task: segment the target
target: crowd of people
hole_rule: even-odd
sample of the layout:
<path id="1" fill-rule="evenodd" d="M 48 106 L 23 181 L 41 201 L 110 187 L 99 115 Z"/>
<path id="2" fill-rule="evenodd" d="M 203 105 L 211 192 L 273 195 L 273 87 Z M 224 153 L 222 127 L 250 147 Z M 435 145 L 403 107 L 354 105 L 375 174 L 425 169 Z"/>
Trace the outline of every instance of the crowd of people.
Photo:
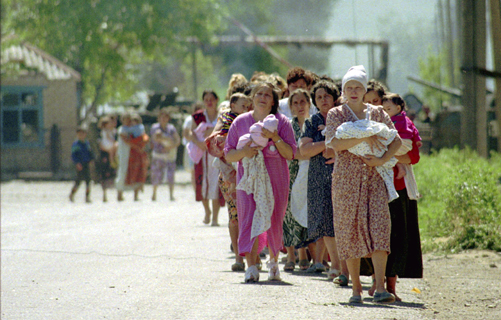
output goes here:
<path id="1" fill-rule="evenodd" d="M 377 303 L 390 303 L 401 300 L 396 293 L 397 278 L 422 278 L 422 259 L 418 220 L 417 201 L 419 197 L 412 167 L 418 162 L 421 143 L 418 131 L 405 112 L 405 101 L 397 94 L 389 92 L 384 85 L 376 80 L 369 80 L 363 66 L 353 66 L 339 82 L 298 67 L 290 68 L 285 79 L 277 75 L 256 72 L 249 81 L 242 74 L 233 74 L 224 101 L 220 103 L 214 90 L 205 90 L 195 112 L 183 124 L 182 138 L 189 158 L 196 201 L 202 202 L 204 212 L 203 223 L 219 227 L 219 210 L 226 202 L 229 218 L 229 234 L 236 261 L 230 266 L 233 271 L 245 271 L 244 283 L 259 282 L 264 250 L 268 253 L 268 281 L 281 281 L 279 252 L 286 253 L 284 272 L 295 272 L 297 263 L 299 272 L 318 274 L 326 272 L 328 280 L 339 286 L 348 286 L 351 278 L 352 294 L 348 301 L 354 304 L 363 303 L 360 275 L 372 276 L 373 284 L 368 293 Z M 100 148 L 101 182 L 106 202 L 106 189 L 114 184 L 118 191 L 118 200 L 123 200 L 124 190 L 134 190 L 135 199 L 146 181 L 147 163 L 151 162 L 152 200 L 156 200 L 157 186 L 166 178 L 173 201 L 175 161 L 174 153 L 182 140 L 170 122 L 168 110 L 161 109 L 157 121 L 147 136 L 138 115 L 122 114 L 122 125 L 116 133 L 116 117 L 104 116 L 99 123 L 101 131 Z M 88 165 L 78 162 L 80 158 L 93 159 L 75 153 L 74 159 L 79 175 L 70 196 L 71 200 L 81 180 L 87 180 L 85 173 Z M 79 134 L 74 150 L 85 150 L 85 134 Z M 148 143 L 153 145 L 150 161 L 144 150 Z"/>
<path id="2" fill-rule="evenodd" d="M 118 119 L 116 115 L 105 115 L 99 119 L 98 126 L 100 133 L 98 141 L 99 153 L 97 164 L 98 179 L 103 191 L 103 202 L 108 202 L 107 190 L 114 187 L 117 191 L 117 201 L 124 201 L 124 191 L 133 191 L 135 201 L 139 200 L 139 192 L 143 190 L 149 173 L 153 187 L 152 202 L 157 200 L 157 186 L 166 181 L 169 187 L 170 200 L 174 202 L 174 178 L 176 167 L 177 149 L 181 142 L 180 136 L 176 129 L 170 122 L 171 117 L 169 108 L 162 108 L 158 114 L 158 122 L 152 125 L 149 134 L 147 134 L 140 115 L 136 113 L 124 112 L 120 118 L 121 124 L 117 129 Z M 86 182 L 86 202 L 91 202 L 90 195 L 91 168 L 94 164 L 94 155 L 87 137 L 87 128 L 80 125 L 77 129 L 77 139 L 72 146 L 72 157 L 77 174 L 76 180 L 70 194 L 70 199 L 72 202 L 82 180 Z"/>

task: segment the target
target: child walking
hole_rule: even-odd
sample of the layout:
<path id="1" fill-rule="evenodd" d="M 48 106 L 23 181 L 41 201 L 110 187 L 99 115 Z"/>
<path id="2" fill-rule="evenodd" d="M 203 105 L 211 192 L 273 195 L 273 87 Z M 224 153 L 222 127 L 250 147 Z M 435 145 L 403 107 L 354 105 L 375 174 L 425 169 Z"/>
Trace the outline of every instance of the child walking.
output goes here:
<path id="1" fill-rule="evenodd" d="M 71 202 L 74 202 L 74 196 L 77 191 L 82 180 L 84 180 L 86 184 L 86 193 L 85 191 L 86 199 L 87 204 L 91 202 L 90 197 L 90 182 L 91 180 L 90 167 L 94 162 L 94 154 L 87 139 L 87 130 L 83 127 L 77 127 L 77 140 L 73 142 L 72 147 L 72 152 L 71 156 L 73 161 L 75 165 L 77 176 L 69 197 Z"/>

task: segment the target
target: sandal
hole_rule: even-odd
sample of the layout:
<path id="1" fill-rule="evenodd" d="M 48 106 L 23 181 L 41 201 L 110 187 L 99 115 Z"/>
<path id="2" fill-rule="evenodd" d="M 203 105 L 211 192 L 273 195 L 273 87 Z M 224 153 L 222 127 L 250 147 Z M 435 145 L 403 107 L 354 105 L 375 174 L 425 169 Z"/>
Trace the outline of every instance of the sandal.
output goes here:
<path id="1" fill-rule="evenodd" d="M 284 271 L 287 272 L 293 272 L 295 268 L 295 262 L 291 261 L 289 262 L 287 262 L 284 267 Z"/>
<path id="2" fill-rule="evenodd" d="M 308 273 L 320 273 L 325 271 L 325 266 L 321 263 L 320 262 L 312 265 L 305 271 Z"/>
<path id="3" fill-rule="evenodd" d="M 349 300 L 349 303 L 352 304 L 359 304 L 363 303 L 362 297 L 360 295 L 358 296 L 351 296 Z"/>
<path id="4" fill-rule="evenodd" d="M 380 293 L 376 292 L 374 295 L 373 301 L 377 303 L 391 303 L 395 302 L 396 299 L 394 295 L 386 291 Z"/>
<path id="5" fill-rule="evenodd" d="M 281 281 L 280 273 L 278 265 L 278 263 L 273 261 L 270 261 L 266 263 L 269 270 L 268 276 L 268 280 L 271 281 Z"/>
<path id="6" fill-rule="evenodd" d="M 338 285 L 341 286 L 348 286 L 348 278 L 344 275 L 342 274 L 337 277 L 333 279 L 333 283 Z"/>
<path id="7" fill-rule="evenodd" d="M 241 271 L 245 271 L 245 264 L 242 262 L 235 262 L 232 266 L 232 268 L 231 266 L 232 271 L 236 272 Z"/>
<path id="8" fill-rule="evenodd" d="M 300 270 L 304 271 L 308 269 L 310 267 L 310 263 L 309 260 L 305 259 L 303 260 L 299 260 L 299 265 L 298 263 Z"/>
<path id="9" fill-rule="evenodd" d="M 327 272 L 328 278 L 329 281 L 333 281 L 335 278 L 340 276 L 341 275 L 341 271 L 333 268 L 331 269 Z"/>
<path id="10" fill-rule="evenodd" d="M 245 273 L 245 278 L 244 276 L 245 283 L 254 283 L 259 281 L 259 272 L 256 267 L 255 265 L 248 267 Z"/>

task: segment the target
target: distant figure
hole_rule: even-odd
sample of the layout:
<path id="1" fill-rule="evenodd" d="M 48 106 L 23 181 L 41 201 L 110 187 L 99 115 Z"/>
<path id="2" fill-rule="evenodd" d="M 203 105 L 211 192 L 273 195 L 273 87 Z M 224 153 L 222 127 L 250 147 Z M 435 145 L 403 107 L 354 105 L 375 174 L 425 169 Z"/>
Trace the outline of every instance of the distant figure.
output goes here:
<path id="1" fill-rule="evenodd" d="M 128 141 L 130 145 L 130 150 L 128 168 L 125 183 L 130 188 L 134 190 L 134 201 L 139 201 L 138 194 L 141 189 L 142 191 L 146 178 L 149 164 L 147 152 L 144 149 L 149 141 L 149 137 L 145 133 L 145 129 L 141 117 L 137 114 L 131 114 L 131 127 L 125 127 L 120 135 L 130 134 Z"/>
<path id="2" fill-rule="evenodd" d="M 191 114 L 185 118 L 182 128 L 182 143 L 185 147 L 183 151 L 183 166 L 186 171 L 190 172 L 191 181 L 194 191 L 196 191 L 195 175 L 194 170 L 194 163 L 190 158 L 188 153 L 186 147 L 189 141 L 186 137 L 189 137 L 191 133 L 191 128 L 193 124 L 193 118 Z M 194 113 L 199 110 L 204 108 L 203 103 L 199 102 L 195 102 L 192 107 Z"/>
<path id="3" fill-rule="evenodd" d="M 138 193 L 142 188 L 146 179 L 147 165 L 147 156 L 143 149 L 146 145 L 148 141 L 148 137 L 144 132 L 144 127 L 140 122 L 140 117 L 129 113 L 124 113 L 121 118 L 122 122 L 122 126 L 118 130 L 118 149 L 119 163 L 116 181 L 117 195 L 118 201 L 123 201 L 123 191 L 134 189 L 134 199 L 138 201 Z M 132 120 L 133 116 L 135 119 L 133 124 Z"/>
<path id="4" fill-rule="evenodd" d="M 116 174 L 116 169 L 118 165 L 116 154 L 117 148 L 117 144 L 115 140 L 115 126 L 116 122 L 112 120 L 110 116 L 102 116 L 98 123 L 98 127 L 101 131 L 99 142 L 99 147 L 100 151 L 99 162 L 100 180 L 103 192 L 103 202 L 107 202 L 107 189 L 113 187 Z"/>
<path id="5" fill-rule="evenodd" d="M 219 189 L 219 170 L 211 165 L 215 158 L 207 152 L 207 147 L 205 144 L 205 138 L 211 134 L 218 120 L 218 95 L 212 90 L 205 90 L 202 95 L 205 110 L 199 110 L 192 114 L 192 123 L 191 130 L 187 131 L 185 137 L 188 141 L 196 145 L 202 151 L 202 156 L 199 162 L 194 164 L 196 195 L 196 201 L 201 201 L 205 211 L 205 216 L 203 222 L 205 224 L 211 223 L 212 226 L 219 226 L 218 217 L 220 207 L 224 205 L 224 199 Z M 207 126 L 204 131 L 202 140 L 198 139 L 195 133 L 195 129 L 202 125 Z M 210 207 L 209 199 L 212 203 L 212 211 Z"/>
<path id="6" fill-rule="evenodd" d="M 168 108 L 162 108 L 159 113 L 158 118 L 158 122 L 152 125 L 150 132 L 153 149 L 151 159 L 151 181 L 153 188 L 152 201 L 156 201 L 157 195 L 157 186 L 162 183 L 165 177 L 166 177 L 169 188 L 170 201 L 174 201 L 174 176 L 176 168 L 177 148 L 180 144 L 180 138 L 174 126 L 168 122 L 172 119 Z"/>
<path id="7" fill-rule="evenodd" d="M 74 196 L 77 191 L 82 180 L 84 180 L 86 184 L 85 200 L 87 203 L 91 203 L 90 196 L 90 180 L 91 182 L 90 166 L 94 164 L 94 152 L 93 154 L 89 141 L 85 138 L 87 138 L 87 129 L 82 126 L 77 128 L 77 140 L 73 142 L 71 150 L 71 157 L 75 165 L 77 176 L 69 197 L 71 202 L 74 202 Z"/>
<path id="8" fill-rule="evenodd" d="M 432 113 L 430 107 L 426 105 L 423 105 L 422 109 L 424 114 L 423 121 L 421 122 L 426 123 L 430 123 L 432 120 Z"/>

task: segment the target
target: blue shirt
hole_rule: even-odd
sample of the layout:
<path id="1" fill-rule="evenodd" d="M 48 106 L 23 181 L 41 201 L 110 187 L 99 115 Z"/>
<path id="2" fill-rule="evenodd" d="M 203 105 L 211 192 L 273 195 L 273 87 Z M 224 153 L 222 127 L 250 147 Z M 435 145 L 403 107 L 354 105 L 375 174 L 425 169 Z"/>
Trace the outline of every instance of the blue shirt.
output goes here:
<path id="1" fill-rule="evenodd" d="M 73 142 L 71 150 L 72 150 L 71 156 L 74 163 L 82 163 L 80 164 L 88 163 L 94 159 L 94 155 L 91 148 L 89 141 L 87 140 L 83 141 L 77 140 Z"/>

